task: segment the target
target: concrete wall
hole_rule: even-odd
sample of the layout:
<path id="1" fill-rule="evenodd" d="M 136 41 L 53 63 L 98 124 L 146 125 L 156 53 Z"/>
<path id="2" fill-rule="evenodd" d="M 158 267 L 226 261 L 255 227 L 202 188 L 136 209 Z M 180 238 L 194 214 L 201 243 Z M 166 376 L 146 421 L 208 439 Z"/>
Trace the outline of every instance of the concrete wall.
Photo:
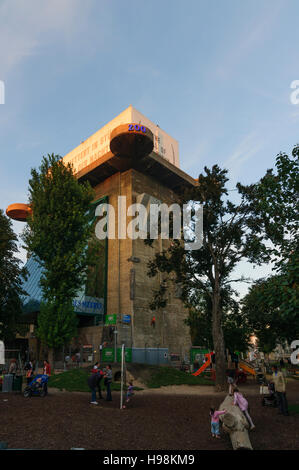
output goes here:
<path id="1" fill-rule="evenodd" d="M 91 326 L 89 327 L 84 327 L 79 329 L 79 334 L 82 346 L 83 345 L 88 344 L 92 344 L 97 350 L 102 341 L 103 326 Z"/>
<path id="2" fill-rule="evenodd" d="M 184 308 L 180 299 L 175 297 L 175 286 L 171 287 L 168 293 L 168 302 L 165 308 L 152 312 L 148 306 L 153 296 L 153 289 L 158 289 L 163 276 L 159 274 L 154 278 L 149 278 L 147 274 L 147 264 L 149 260 L 153 258 L 155 253 L 167 248 L 169 244 L 169 240 L 163 240 L 159 239 L 154 241 L 152 247 L 146 246 L 143 240 L 138 239 L 133 242 L 133 257 L 139 257 L 142 262 L 134 264 L 136 275 L 136 284 L 134 304 L 134 320 L 133 337 L 134 347 L 145 347 L 145 341 L 148 347 L 163 347 L 168 348 L 170 353 L 177 353 L 182 355 L 191 349 L 191 340 L 188 327 L 183 323 L 188 314 Z M 146 193 L 163 202 L 170 205 L 176 202 L 176 194 L 170 189 L 162 185 L 151 177 L 131 169 L 132 175 L 132 195 L 134 203 L 139 194 Z M 150 324 L 154 313 L 156 320 L 156 324 L 155 328 Z"/>
<path id="3" fill-rule="evenodd" d="M 174 286 L 169 292 L 169 301 L 166 307 L 160 311 L 152 312 L 149 308 L 149 304 L 152 299 L 154 289 L 158 289 L 161 279 L 161 275 L 151 279 L 147 275 L 147 263 L 153 257 L 155 252 L 167 247 L 169 241 L 159 239 L 154 242 L 153 248 L 145 245 L 142 239 L 131 240 L 130 238 L 118 240 L 118 223 L 117 218 L 118 196 L 127 196 L 127 206 L 135 202 L 139 194 L 146 193 L 168 204 L 174 203 L 176 197 L 175 193 L 152 178 L 135 170 L 131 169 L 126 172 L 114 175 L 95 187 L 96 200 L 104 196 L 109 196 L 109 203 L 115 208 L 116 222 L 115 220 L 116 239 L 108 241 L 108 271 L 107 314 L 119 314 L 118 333 L 118 344 L 125 343 L 127 347 L 143 348 L 148 347 L 161 347 L 168 348 L 170 353 L 186 354 L 192 346 L 188 327 L 184 324 L 184 320 L 187 316 L 187 312 L 184 308 L 180 299 L 175 296 Z M 120 322 L 122 313 L 131 315 L 132 325 L 128 328 Z M 97 339 L 90 339 L 91 343 L 97 344 L 102 327 L 90 327 Z M 151 326 L 151 320 L 154 314 L 156 318 L 156 327 Z M 138 258 L 140 262 L 129 261 L 130 257 Z"/>

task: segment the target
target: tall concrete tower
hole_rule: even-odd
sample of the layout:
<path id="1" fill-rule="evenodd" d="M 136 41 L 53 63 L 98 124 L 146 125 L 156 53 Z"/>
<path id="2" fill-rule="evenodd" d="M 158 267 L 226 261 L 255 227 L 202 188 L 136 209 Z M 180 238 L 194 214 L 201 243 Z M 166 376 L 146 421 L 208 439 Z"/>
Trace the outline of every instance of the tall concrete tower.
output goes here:
<path id="1" fill-rule="evenodd" d="M 176 202 L 181 191 L 196 184 L 195 180 L 179 168 L 178 142 L 131 106 L 66 155 L 64 161 L 72 164 L 77 178 L 81 182 L 88 180 L 95 190 L 95 198 L 94 211 L 97 215 L 100 205 L 105 203 L 114 209 L 108 213 L 108 219 L 113 217 L 115 237 L 110 237 L 103 241 L 102 273 L 99 277 L 100 286 L 96 286 L 95 292 L 83 292 L 73 301 L 80 320 L 79 337 L 82 344 L 106 344 L 107 348 L 123 344 L 129 349 L 155 348 L 168 350 L 168 354 L 186 355 L 191 347 L 189 328 L 183 322 L 188 316 L 175 286 L 168 294 L 168 302 L 165 308 L 154 311 L 150 310 L 149 305 L 153 297 L 153 291 L 158 289 L 161 279 L 161 275 L 151 278 L 147 275 L 149 260 L 153 258 L 155 253 L 167 248 L 170 241 L 158 238 L 151 247 L 146 245 L 143 239 L 129 237 L 120 224 L 120 216 L 130 222 L 132 215 L 128 215 L 128 208 L 133 204 L 140 203 L 149 208 L 150 203 L 171 205 Z M 16 213 L 16 204 L 7 209 L 9 215 L 22 220 L 21 212 Z M 23 220 L 27 217 L 29 210 L 23 207 Z M 101 305 L 101 317 L 97 305 Z M 89 320 L 97 317 L 99 321 Z"/>

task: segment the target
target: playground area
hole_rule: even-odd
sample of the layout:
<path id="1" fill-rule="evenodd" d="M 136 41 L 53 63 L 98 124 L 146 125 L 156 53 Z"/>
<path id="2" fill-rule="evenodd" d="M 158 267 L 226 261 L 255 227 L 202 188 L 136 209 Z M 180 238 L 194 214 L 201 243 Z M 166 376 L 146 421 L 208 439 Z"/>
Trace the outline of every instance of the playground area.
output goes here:
<path id="1" fill-rule="evenodd" d="M 49 395 L 43 398 L 39 397 L 26 398 L 20 393 L 1 393 L 0 398 L 1 427 L 0 432 L 0 441 L 7 443 L 8 448 L 23 449 L 45 449 L 67 450 L 76 447 L 92 450 L 122 450 L 126 449 L 137 450 L 176 450 L 231 450 L 231 443 L 228 435 L 222 432 L 222 438 L 216 440 L 211 437 L 210 428 L 209 409 L 211 405 L 219 406 L 226 394 L 214 392 L 214 386 L 194 386 L 180 385 L 154 389 L 146 388 L 136 391 L 132 401 L 125 410 L 119 410 L 120 396 L 119 392 L 113 391 L 113 402 L 99 401 L 99 406 L 90 405 L 90 394 L 82 392 L 62 392 L 57 389 L 49 388 Z M 287 387 L 287 394 L 291 415 L 287 417 L 279 415 L 277 409 L 262 406 L 258 386 L 253 380 L 239 387 L 249 400 L 251 415 L 257 428 L 249 436 L 254 450 L 298 450 L 299 442 L 299 413 L 291 410 L 299 410 L 299 380 L 289 379 Z"/>

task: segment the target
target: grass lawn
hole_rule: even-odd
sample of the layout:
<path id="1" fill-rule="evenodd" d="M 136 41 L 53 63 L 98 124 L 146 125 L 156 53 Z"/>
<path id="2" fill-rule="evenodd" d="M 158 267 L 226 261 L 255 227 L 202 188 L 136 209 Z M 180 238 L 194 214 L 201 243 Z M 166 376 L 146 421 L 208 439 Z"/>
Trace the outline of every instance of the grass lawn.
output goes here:
<path id="1" fill-rule="evenodd" d="M 294 405 L 290 405 L 289 404 L 288 409 L 291 414 L 299 414 L 299 404 L 295 404 Z"/>
<path id="2" fill-rule="evenodd" d="M 211 385 L 214 383 L 203 376 L 194 376 L 190 374 L 184 372 L 171 367 L 158 367 L 150 366 L 150 373 L 144 383 L 150 388 L 158 388 L 162 386 L 175 385 Z"/>
<path id="3" fill-rule="evenodd" d="M 77 368 L 55 375 L 51 376 L 48 383 L 48 387 L 57 388 L 61 390 L 65 389 L 67 391 L 71 392 L 75 391 L 86 392 L 90 392 L 87 382 L 87 380 L 91 372 L 89 368 Z M 120 383 L 112 383 L 111 390 L 120 390 Z M 101 383 L 102 389 L 104 386 L 103 379 Z"/>
<path id="4" fill-rule="evenodd" d="M 163 367 L 142 365 L 142 373 L 139 378 L 148 388 L 158 388 L 162 386 L 175 385 L 212 385 L 213 382 L 202 376 L 197 377 L 178 370 L 171 367 Z M 77 368 L 56 375 L 52 375 L 49 380 L 48 386 L 62 390 L 71 391 L 90 392 L 87 382 L 88 377 L 90 373 L 90 368 Z M 120 382 L 112 382 L 111 391 L 120 391 Z M 104 388 L 104 384 L 102 380 L 102 388 Z M 130 370 L 129 365 L 127 370 Z M 137 390 L 139 388 L 133 387 Z"/>

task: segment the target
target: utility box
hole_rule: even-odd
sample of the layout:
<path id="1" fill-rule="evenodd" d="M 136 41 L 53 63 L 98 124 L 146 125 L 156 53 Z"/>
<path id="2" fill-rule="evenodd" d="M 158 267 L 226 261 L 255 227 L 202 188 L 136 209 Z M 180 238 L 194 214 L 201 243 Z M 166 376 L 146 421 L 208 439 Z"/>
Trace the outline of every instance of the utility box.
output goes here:
<path id="1" fill-rule="evenodd" d="M 21 376 L 16 376 L 13 378 L 13 382 L 12 389 L 14 391 L 18 391 L 22 392 L 22 387 L 23 377 Z"/>
<path id="2" fill-rule="evenodd" d="M 3 376 L 2 391 L 4 393 L 12 392 L 13 384 L 13 380 L 14 378 L 12 374 L 7 374 Z"/>

